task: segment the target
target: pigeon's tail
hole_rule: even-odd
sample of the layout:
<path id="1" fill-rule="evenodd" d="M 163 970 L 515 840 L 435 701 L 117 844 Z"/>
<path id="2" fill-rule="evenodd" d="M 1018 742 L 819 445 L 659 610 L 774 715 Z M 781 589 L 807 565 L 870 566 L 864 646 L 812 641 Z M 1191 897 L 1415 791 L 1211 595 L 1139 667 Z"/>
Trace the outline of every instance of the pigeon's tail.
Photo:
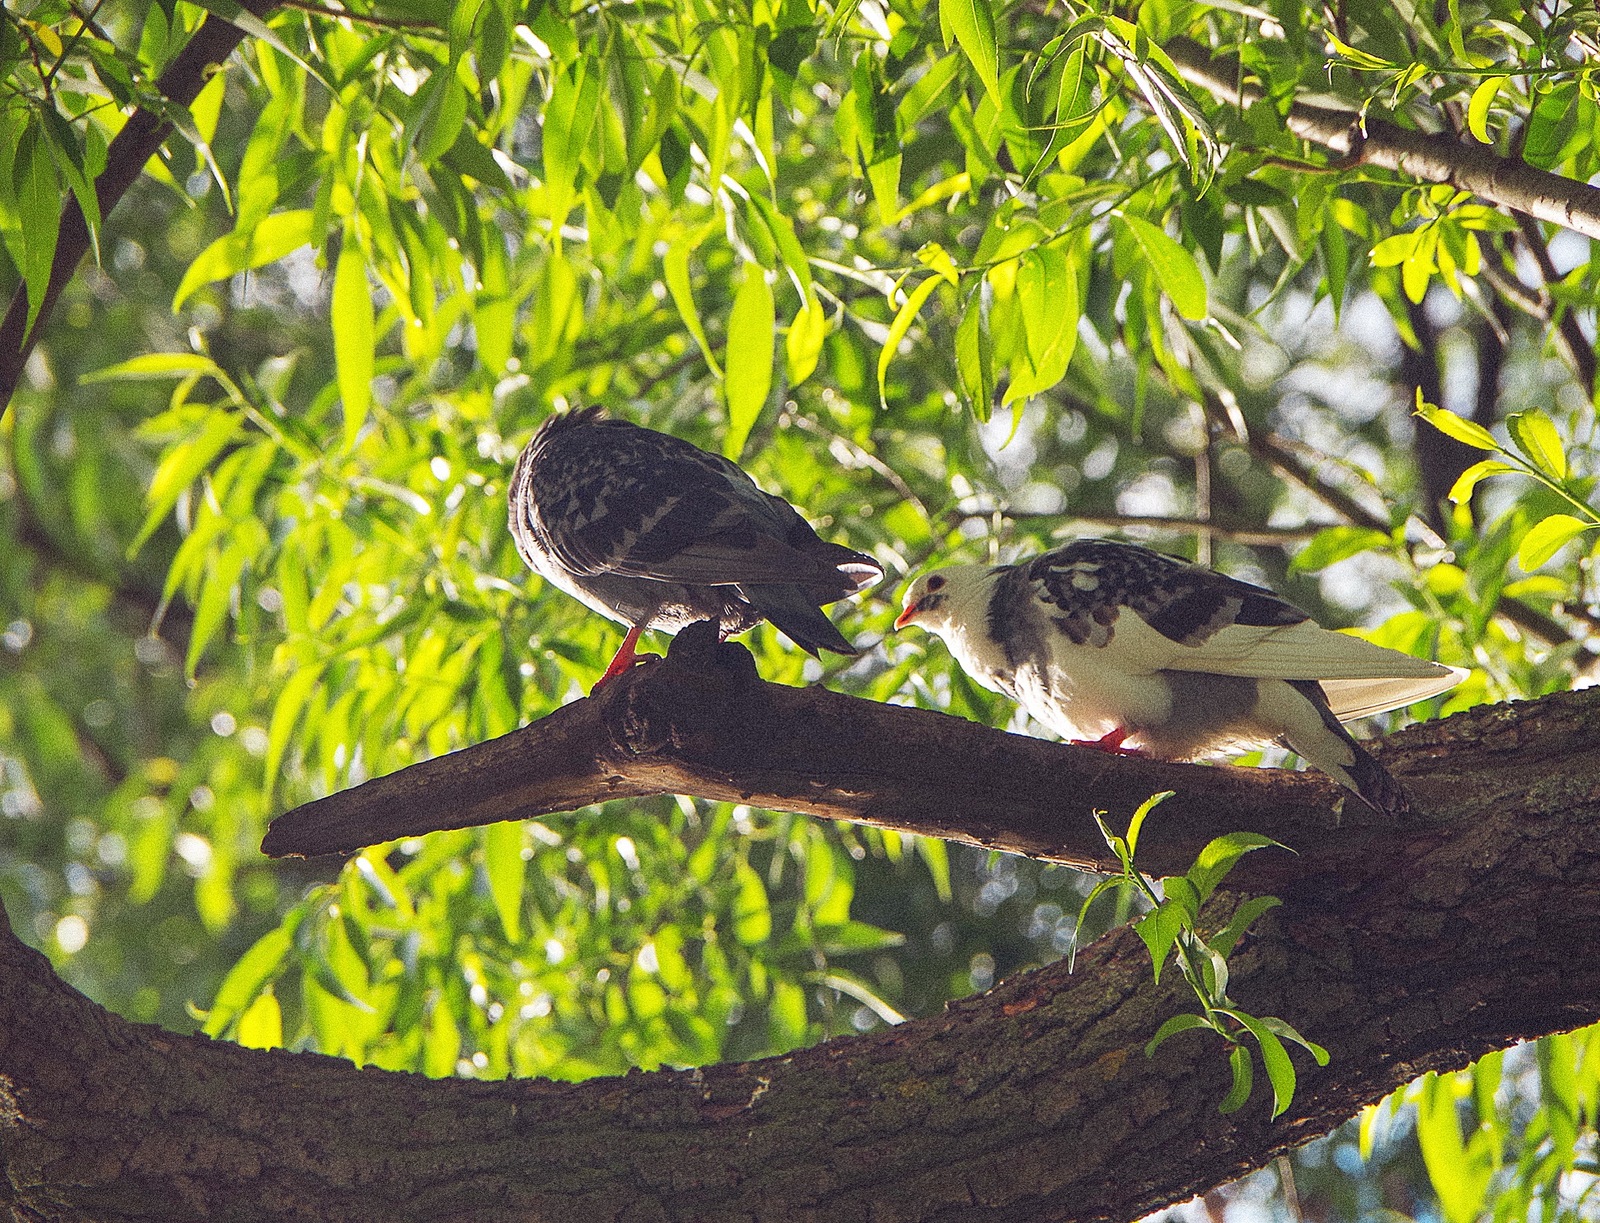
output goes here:
<path id="1" fill-rule="evenodd" d="M 1347 732 L 1332 711 L 1321 685 L 1315 681 L 1290 681 L 1290 686 L 1311 702 L 1321 717 L 1323 734 L 1311 736 L 1298 734 L 1285 736 L 1290 747 L 1339 783 L 1352 791 L 1378 814 L 1396 818 L 1410 814 L 1409 801 L 1404 791 L 1378 760 Z"/>
<path id="2" fill-rule="evenodd" d="M 1408 797 L 1396 781 L 1373 756 L 1352 739 L 1350 745 L 1355 758 L 1353 764 L 1347 767 L 1351 782 L 1351 787 L 1366 804 L 1379 814 L 1397 818 L 1409 814 L 1410 809 Z"/>
<path id="3" fill-rule="evenodd" d="M 784 633 L 793 643 L 815 656 L 821 648 L 846 656 L 860 653 L 839 631 L 817 605 L 813 593 L 797 585 L 744 585 L 741 591 L 752 607 Z"/>

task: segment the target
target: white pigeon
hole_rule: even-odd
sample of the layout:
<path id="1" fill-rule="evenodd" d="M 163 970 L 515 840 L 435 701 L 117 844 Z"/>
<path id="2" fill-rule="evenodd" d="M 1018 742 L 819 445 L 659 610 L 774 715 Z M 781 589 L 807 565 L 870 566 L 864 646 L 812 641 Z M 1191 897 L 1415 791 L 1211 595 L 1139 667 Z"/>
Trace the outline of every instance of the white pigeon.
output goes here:
<path id="1" fill-rule="evenodd" d="M 769 619 L 802 650 L 858 653 L 819 608 L 870 586 L 882 575 L 881 565 L 860 552 L 822 540 L 786 500 L 762 491 L 736 464 L 677 438 L 624 421 L 604 419 L 598 406 L 552 416 L 542 424 L 518 459 L 509 489 L 509 526 L 522 558 L 551 583 L 593 609 L 630 627 L 624 643 L 600 680 L 601 685 L 633 664 L 637 639 L 647 628 L 675 632 L 698 620 L 716 620 L 724 638 Z"/>
<path id="2" fill-rule="evenodd" d="M 921 574 L 910 586 L 896 628 L 915 624 L 942 637 L 964 670 L 981 684 L 1018 702 L 1032 717 L 1070 740 L 1119 751 L 1123 744 L 1156 757 L 1180 760 L 1279 740 L 1381 813 L 1398 816 L 1408 808 L 1401 788 L 1339 723 L 1432 697 L 1458 683 L 1468 672 L 1417 658 L 1318 626 L 1303 610 L 1265 589 L 1136 545 L 1092 539 L 1077 541 L 1015 566 L 956 565 Z"/>

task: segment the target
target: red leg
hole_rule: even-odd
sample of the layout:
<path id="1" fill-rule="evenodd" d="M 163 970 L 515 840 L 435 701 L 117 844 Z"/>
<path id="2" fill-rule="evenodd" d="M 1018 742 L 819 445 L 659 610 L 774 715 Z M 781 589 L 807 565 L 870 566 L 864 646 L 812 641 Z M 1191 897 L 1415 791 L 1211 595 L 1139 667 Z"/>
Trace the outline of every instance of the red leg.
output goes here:
<path id="1" fill-rule="evenodd" d="M 606 670 L 594 686 L 593 691 L 597 691 L 610 680 L 630 669 L 636 662 L 635 648 L 643 629 L 643 625 L 635 625 L 628 632 L 621 646 Z"/>
<path id="2" fill-rule="evenodd" d="M 1135 748 L 1126 748 L 1122 745 L 1132 732 L 1127 728 L 1117 727 L 1097 740 L 1068 740 L 1072 745 L 1088 747 L 1098 750 L 1127 755 L 1142 755 L 1141 749 Z"/>

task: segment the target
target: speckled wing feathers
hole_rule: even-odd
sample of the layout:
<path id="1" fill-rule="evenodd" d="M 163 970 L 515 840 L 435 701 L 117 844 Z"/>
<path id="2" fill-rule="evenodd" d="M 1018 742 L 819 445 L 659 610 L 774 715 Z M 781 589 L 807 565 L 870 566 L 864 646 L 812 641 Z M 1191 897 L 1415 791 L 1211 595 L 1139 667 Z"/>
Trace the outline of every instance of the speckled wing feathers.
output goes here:
<path id="1" fill-rule="evenodd" d="M 882 575 L 872 558 L 820 539 L 787 501 L 763 492 L 735 464 L 674 437 L 620 421 L 606 420 L 593 408 L 552 417 L 542 425 L 518 461 L 510 494 L 510 527 L 521 555 L 533 568 L 598 610 L 625 623 L 674 630 L 697 619 L 717 618 L 725 635 L 739 632 L 766 617 L 804 648 L 854 652 L 817 607 L 865 588 Z"/>
<path id="2" fill-rule="evenodd" d="M 1075 542 L 1038 557 L 1024 568 L 1055 626 L 1072 642 L 1104 647 L 1134 627 L 1120 622 L 1120 610 L 1129 608 L 1159 637 L 1138 634 L 1119 648 L 1138 647 L 1151 667 L 1255 678 L 1380 680 L 1408 678 L 1438 683 L 1443 669 L 1433 663 L 1408 657 L 1348 635 L 1324 630 L 1299 608 L 1271 591 L 1135 545 L 1099 540 Z"/>

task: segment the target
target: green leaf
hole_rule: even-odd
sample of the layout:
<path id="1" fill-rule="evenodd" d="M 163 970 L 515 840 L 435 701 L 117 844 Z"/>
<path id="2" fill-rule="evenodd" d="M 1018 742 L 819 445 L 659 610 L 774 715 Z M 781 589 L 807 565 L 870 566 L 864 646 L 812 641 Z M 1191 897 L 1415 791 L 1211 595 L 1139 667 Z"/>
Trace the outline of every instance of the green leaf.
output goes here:
<path id="1" fill-rule="evenodd" d="M 947 30 L 946 46 L 951 33 L 970 61 L 989 94 L 997 106 L 1001 104 L 999 81 L 999 49 L 994 15 L 987 0 L 939 0 L 940 25 Z"/>
<path id="2" fill-rule="evenodd" d="M 1202 903 L 1207 900 L 1241 857 L 1248 852 L 1267 847 L 1287 848 L 1274 840 L 1261 834 L 1238 832 L 1216 837 L 1204 847 L 1185 877 L 1192 884 Z"/>
<path id="3" fill-rule="evenodd" d="M 490 824 L 484 831 L 484 863 L 492 899 L 508 942 L 516 945 L 522 938 L 522 903 L 527 870 L 522 854 L 525 839 L 523 822 L 513 820 Z"/>
<path id="4" fill-rule="evenodd" d="M 1264 1067 L 1273 1090 L 1274 1100 L 1271 1116 L 1274 1120 L 1285 1111 L 1293 1101 L 1297 1081 L 1294 1066 L 1279 1037 L 1261 1019 L 1233 1009 L 1219 1008 L 1224 1013 L 1241 1023 L 1256 1040 L 1260 1048 Z"/>
<path id="5" fill-rule="evenodd" d="M 804 303 L 788 330 L 785 341 L 786 378 L 791 387 L 801 384 L 815 371 L 828 331 L 827 311 L 813 293 Z"/>
<path id="6" fill-rule="evenodd" d="M 1558 481 L 1566 478 L 1568 465 L 1561 437 L 1554 423 L 1547 414 L 1537 408 L 1510 414 L 1506 421 L 1509 434 L 1518 448 L 1534 467 Z"/>
<path id="7" fill-rule="evenodd" d="M 1585 522 L 1571 515 L 1562 513 L 1544 518 L 1523 536 L 1518 548 L 1517 563 L 1526 572 L 1532 572 L 1547 562 L 1566 544 L 1583 532 L 1600 525 L 1592 522 Z"/>
<path id="8" fill-rule="evenodd" d="M 186 678 L 193 680 L 198 662 L 205 648 L 223 626 L 245 566 L 253 554 L 260 554 L 266 533 L 255 524 L 258 532 L 241 532 L 205 570 L 185 658 L 184 669 Z"/>
<path id="9" fill-rule="evenodd" d="M 1066 251 L 1056 246 L 1042 246 L 1026 252 L 1021 258 L 1016 284 L 1026 340 L 1026 362 L 1013 361 L 1012 380 L 1003 397 L 1003 405 L 1039 393 L 1056 385 L 1065 375 L 1076 345 L 1080 315 L 1079 282 Z"/>
<path id="10" fill-rule="evenodd" d="M 1469 1149 L 1462 1139 L 1454 1075 L 1429 1075 L 1425 1077 L 1417 1097 L 1417 1134 L 1424 1161 L 1448 1223 L 1472 1223 L 1483 1213 L 1494 1168 L 1492 1161 Z"/>
<path id="11" fill-rule="evenodd" d="M 1241 1109 L 1247 1102 L 1253 1087 L 1253 1064 L 1248 1048 L 1240 1044 L 1234 1044 L 1230 1052 L 1229 1059 L 1233 1078 L 1230 1090 L 1219 1106 L 1219 1112 L 1225 1116 Z"/>
<path id="12" fill-rule="evenodd" d="M 1471 498 L 1477 484 L 1486 477 L 1501 474 L 1515 474 L 1518 469 L 1500 460 L 1485 459 L 1478 462 L 1465 470 L 1457 479 L 1450 490 L 1448 497 L 1452 503 L 1463 504 Z"/>
<path id="13" fill-rule="evenodd" d="M 956 363 L 960 387 L 975 415 L 981 421 L 987 421 L 992 413 L 995 388 L 993 366 L 992 346 L 989 329 L 989 306 L 992 299 L 992 287 L 986 275 L 980 278 L 978 288 L 968 299 L 956 336 Z"/>
<path id="14" fill-rule="evenodd" d="M 1389 547 L 1392 541 L 1388 534 L 1371 528 L 1342 525 L 1321 530 L 1290 562 L 1290 572 L 1318 572 L 1362 552 Z"/>
<path id="15" fill-rule="evenodd" d="M 1208 941 L 1207 945 L 1217 954 L 1225 958 L 1230 955 L 1251 924 L 1263 914 L 1282 903 L 1276 896 L 1256 896 L 1241 904 L 1226 927 Z"/>
<path id="16" fill-rule="evenodd" d="M 173 309 L 176 313 L 188 298 L 201 286 L 275 261 L 303 246 L 311 244 L 314 238 L 312 210 L 302 209 L 271 214 L 246 232 L 236 231 L 211 243 L 190 265 L 174 295 Z"/>
<path id="17" fill-rule="evenodd" d="M 776 324 L 774 296 L 760 265 L 749 264 L 735 297 L 729 319 L 725 366 L 727 373 L 724 384 L 729 417 L 728 429 L 722 451 L 730 459 L 738 459 L 768 397 L 773 382 L 773 359 Z"/>
<path id="18" fill-rule="evenodd" d="M 752 946 L 766 942 L 771 935 L 772 923 L 767 893 L 760 877 L 747 862 L 739 861 L 735 868 L 739 892 L 735 912 L 735 937 L 746 946 Z"/>
<path id="19" fill-rule="evenodd" d="M 585 55 L 558 75 L 544 113 L 542 143 L 546 198 L 546 213 L 557 228 L 565 222 L 574 200 L 580 162 L 599 112 L 601 71 L 596 61 Z"/>
<path id="20" fill-rule="evenodd" d="M 943 277 L 936 274 L 927 277 L 910 293 L 895 315 L 881 349 L 877 365 L 877 379 L 881 408 L 888 410 L 886 382 L 889 367 L 901 344 L 925 302 L 943 281 Z"/>
<path id="21" fill-rule="evenodd" d="M 1158 983 L 1164 964 L 1184 926 L 1186 916 L 1182 905 L 1176 901 L 1168 899 L 1138 919 L 1134 928 L 1149 950 L 1152 959 L 1154 980 Z"/>
<path id="22" fill-rule="evenodd" d="M 258 995 L 239 1019 L 237 1034 L 238 1043 L 248 1048 L 269 1049 L 281 1047 L 283 1043 L 282 1018 L 281 1008 L 274 993 L 268 991 Z"/>
<path id="23" fill-rule="evenodd" d="M 1145 1046 L 1145 1055 L 1149 1057 L 1153 1056 L 1157 1048 L 1172 1036 L 1185 1031 L 1200 1029 L 1214 1030 L 1202 1015 L 1191 1013 L 1185 1013 L 1171 1017 L 1162 1024 L 1157 1032 Z"/>
<path id="24" fill-rule="evenodd" d="M 1125 839 L 1128 853 L 1130 857 L 1136 853 L 1138 841 L 1145 821 L 1151 812 L 1162 803 L 1175 795 L 1176 791 L 1168 790 L 1151 795 L 1137 808 L 1130 820 Z"/>
<path id="25" fill-rule="evenodd" d="M 698 240 L 685 236 L 672 244 L 663 256 L 663 269 L 664 281 L 685 325 L 701 350 L 709 368 L 716 378 L 721 379 L 723 374 L 704 330 L 694 298 L 688 268 L 689 256 Z"/>
<path id="26" fill-rule="evenodd" d="M 235 413 L 219 410 L 208 411 L 200 428 L 187 440 L 172 448 L 164 455 L 153 476 L 145 498 L 149 507 L 146 518 L 129 549 L 129 555 L 134 555 L 171 511 L 185 488 L 206 469 L 237 434 L 241 422 Z"/>
<path id="27" fill-rule="evenodd" d="M 26 329 L 30 330 L 40 311 L 47 291 L 58 237 L 61 197 L 55 168 L 42 127 L 29 127 L 19 140 L 11 170 L 13 190 L 20 221 L 25 264 L 22 270 L 27 291 L 28 309 Z"/>
<path id="28" fill-rule="evenodd" d="M 1072 968 L 1086 918 L 1094 902 L 1103 894 L 1109 891 L 1119 890 L 1132 886 L 1126 876 L 1118 875 L 1099 880 L 1081 904 L 1072 938 L 1072 944 L 1069 953 L 1069 973 Z"/>
<path id="29" fill-rule="evenodd" d="M 346 450 L 354 445 L 369 413 L 375 361 L 375 313 L 364 262 L 356 238 L 354 221 L 347 221 L 337 262 L 332 291 L 331 318 L 337 380 L 344 416 L 343 443 Z"/>
<path id="30" fill-rule="evenodd" d="M 1412 258 L 1417 248 L 1420 234 L 1419 230 L 1391 235 L 1376 244 L 1369 254 L 1370 263 L 1375 267 L 1399 266 Z"/>
<path id="31" fill-rule="evenodd" d="M 746 196 L 746 201 L 751 210 L 758 215 L 772 236 L 779 255 L 802 301 L 812 298 L 812 278 L 808 259 L 794 231 L 792 223 L 773 204 L 760 194 Z"/>
<path id="32" fill-rule="evenodd" d="M 898 151 L 889 156 L 867 164 L 866 172 L 877 208 L 880 223 L 887 225 L 893 224 L 899 214 L 899 187 L 902 165 L 902 156 Z"/>
<path id="33" fill-rule="evenodd" d="M 1476 423 L 1465 419 L 1447 409 L 1423 402 L 1420 386 L 1416 391 L 1417 405 L 1414 413 L 1448 436 L 1475 448 L 1490 451 L 1500 451 L 1499 444 L 1488 430 Z"/>
<path id="34" fill-rule="evenodd" d="M 143 354 L 84 375 L 78 380 L 83 384 L 116 380 L 140 380 L 192 375 L 206 375 L 221 378 L 224 372 L 209 357 L 195 353 L 171 353 L 159 352 Z"/>
<path id="35" fill-rule="evenodd" d="M 1118 212 L 1118 217 L 1128 229 L 1147 259 L 1163 291 L 1171 299 L 1180 316 L 1191 321 L 1199 321 L 1207 317 L 1207 291 L 1203 277 L 1192 254 L 1171 238 L 1159 227 L 1140 217 Z"/>
<path id="36" fill-rule="evenodd" d="M 268 727 L 268 746 L 265 759 L 264 776 L 264 788 L 269 798 L 276 789 L 280 767 L 291 735 L 299 724 L 301 714 L 321 676 L 321 666 L 305 666 L 295 670 L 279 691 Z"/>
<path id="37" fill-rule="evenodd" d="M 224 977 L 202 1029 L 210 1037 L 220 1036 L 278 972 L 293 944 L 293 938 L 306 914 L 306 906 L 300 905 L 285 915 L 280 925 L 261 936 L 239 959 Z"/>
<path id="38" fill-rule="evenodd" d="M 1185 877 L 1177 876 L 1164 880 L 1165 899 L 1175 904 L 1183 915 L 1185 927 L 1192 929 L 1197 918 L 1203 902 L 1191 883 Z"/>
<path id="39" fill-rule="evenodd" d="M 1493 144 L 1493 138 L 1487 127 L 1489 110 L 1501 87 L 1507 78 L 1503 76 L 1493 76 L 1485 79 L 1474 89 L 1469 103 L 1467 115 L 1468 130 L 1482 144 Z"/>

